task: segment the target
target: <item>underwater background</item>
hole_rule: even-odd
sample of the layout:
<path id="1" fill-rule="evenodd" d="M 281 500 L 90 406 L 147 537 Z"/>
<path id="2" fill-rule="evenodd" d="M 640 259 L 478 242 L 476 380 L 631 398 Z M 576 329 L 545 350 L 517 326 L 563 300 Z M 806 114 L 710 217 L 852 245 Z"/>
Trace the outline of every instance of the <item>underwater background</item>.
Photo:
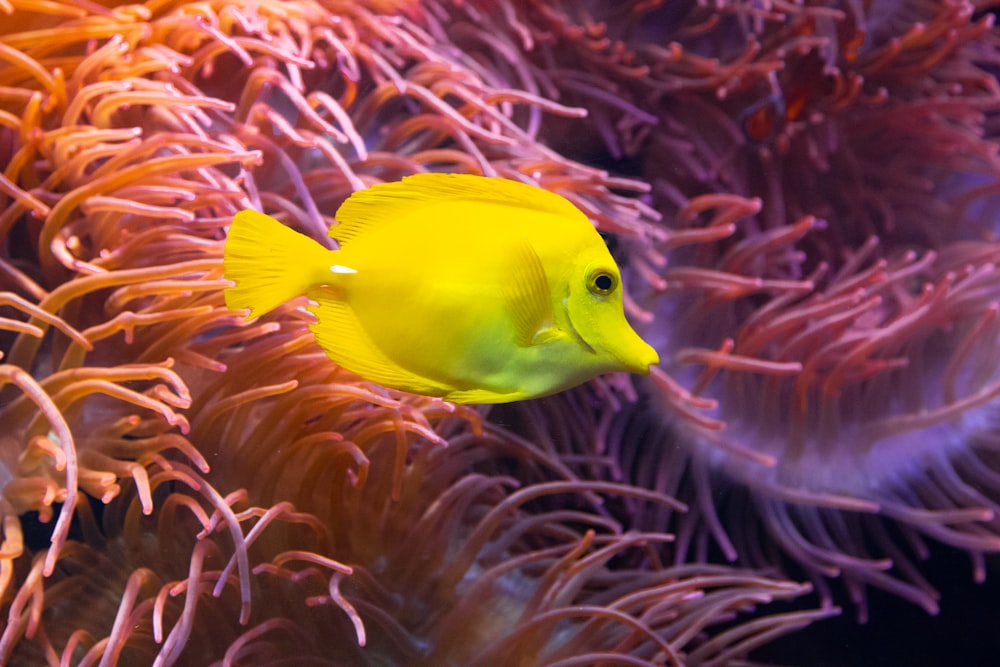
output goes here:
<path id="1" fill-rule="evenodd" d="M 997 5 L 986 1 L 570 0 L 154 0 L 134 4 L 89 0 L 0 0 L 0 663 L 16 665 L 989 665 L 997 653 L 997 554 L 1000 549 L 1000 289 Z M 228 223 L 241 208 L 259 208 L 317 239 L 325 236 L 338 206 L 353 191 L 425 170 L 515 178 L 565 195 L 594 220 L 623 270 L 628 318 L 662 358 L 650 377 L 609 376 L 556 396 L 492 408 L 461 406 L 385 389 L 334 366 L 314 342 L 302 299 L 250 323 L 224 306 L 221 258 Z"/>

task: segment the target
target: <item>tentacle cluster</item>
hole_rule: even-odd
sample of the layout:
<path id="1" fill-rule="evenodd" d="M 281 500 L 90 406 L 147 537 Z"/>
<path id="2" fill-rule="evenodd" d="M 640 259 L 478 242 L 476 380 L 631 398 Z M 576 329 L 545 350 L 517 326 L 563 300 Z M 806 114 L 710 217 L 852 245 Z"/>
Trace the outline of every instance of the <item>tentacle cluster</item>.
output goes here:
<path id="1" fill-rule="evenodd" d="M 663 216 L 663 231 L 627 245 L 630 270 L 650 287 L 638 306 L 653 322 L 646 330 L 665 360 L 655 378 L 657 400 L 646 410 L 628 411 L 635 425 L 606 426 L 591 439 L 599 444 L 611 433 L 627 439 L 612 448 L 627 457 L 615 475 L 690 499 L 695 511 L 679 522 L 678 533 L 713 542 L 729 558 L 759 564 L 778 561 L 763 539 L 806 568 L 822 588 L 826 577 L 841 576 L 864 613 L 864 586 L 878 584 L 935 611 L 937 594 L 913 563 L 928 552 L 922 538 L 937 539 L 973 554 L 977 580 L 984 576 L 982 554 L 999 550 L 995 407 L 1000 378 L 994 352 L 998 339 L 996 225 L 1000 171 L 996 148 L 996 121 L 1000 100 L 992 3 L 911 1 L 898 3 L 814 2 L 617 3 L 518 2 L 463 43 L 501 44 L 491 62 L 497 68 L 527 58 L 516 70 L 564 103 L 584 105 L 601 144 L 578 145 L 555 129 L 552 140 L 570 155 L 604 155 L 641 174 L 652 186 L 649 200 Z M 710 490 L 722 480 L 759 510 L 752 516 L 724 509 Z M 678 559 L 706 554 L 700 546 Z M 588 455 L 607 459 L 600 447 Z M 688 466 L 690 477 L 671 471 Z"/>
<path id="2" fill-rule="evenodd" d="M 602 510 L 602 497 L 684 509 L 665 493 L 579 476 L 557 457 L 485 423 L 480 413 L 384 390 L 331 365 L 312 341 L 301 302 L 249 323 L 223 307 L 220 258 L 226 226 L 237 209 L 255 206 L 322 240 L 338 204 L 356 188 L 428 169 L 464 171 L 533 181 L 573 198 L 600 226 L 642 245 L 668 241 L 653 209 L 635 196 L 649 187 L 576 162 L 541 141 L 551 119 L 580 120 L 583 110 L 558 103 L 514 60 L 495 68 L 455 45 L 473 3 L 309 0 L 101 3 L 60 0 L 0 0 L 0 309 L 1 518 L 4 538 L 0 552 L 1 660 L 11 664 L 184 664 L 192 660 L 261 665 L 299 658 L 335 665 L 375 662 L 517 664 L 520 656 L 545 656 L 554 664 L 725 664 L 773 636 L 835 612 L 831 609 L 729 623 L 751 606 L 801 596 L 810 587 L 712 566 L 665 567 L 652 553 L 671 537 L 661 530 L 632 531 Z M 20 518 L 28 511 L 55 522 L 50 542 L 39 549 L 25 543 Z M 632 386 L 618 378 L 595 386 L 606 401 Z M 630 301 L 633 316 L 649 315 Z"/>

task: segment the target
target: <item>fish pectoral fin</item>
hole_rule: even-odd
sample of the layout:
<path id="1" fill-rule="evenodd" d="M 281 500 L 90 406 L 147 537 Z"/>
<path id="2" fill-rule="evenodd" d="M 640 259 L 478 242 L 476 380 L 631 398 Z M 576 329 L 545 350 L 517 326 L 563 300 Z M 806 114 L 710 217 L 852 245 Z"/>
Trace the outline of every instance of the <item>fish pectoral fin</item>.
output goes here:
<path id="1" fill-rule="evenodd" d="M 528 241 L 524 240 L 515 246 L 509 261 L 502 288 L 504 304 L 511 317 L 514 327 L 515 341 L 521 348 L 537 344 L 536 339 L 546 331 L 554 331 L 551 325 L 553 318 L 552 309 L 551 292 L 542 261 Z"/>
<path id="2" fill-rule="evenodd" d="M 309 306 L 309 310 L 316 316 L 318 321 L 310 326 L 318 342 L 333 361 L 359 376 L 387 387 L 430 396 L 443 396 L 450 388 L 401 367 L 381 351 L 364 329 L 353 310 L 346 304 L 330 297 L 330 292 L 323 289 L 316 289 L 310 292 L 310 296 L 317 304 Z"/>
<path id="3" fill-rule="evenodd" d="M 533 338 L 530 344 L 535 346 L 544 344 L 559 340 L 568 340 L 569 336 L 564 332 L 552 326 L 541 329 L 537 332 Z"/>

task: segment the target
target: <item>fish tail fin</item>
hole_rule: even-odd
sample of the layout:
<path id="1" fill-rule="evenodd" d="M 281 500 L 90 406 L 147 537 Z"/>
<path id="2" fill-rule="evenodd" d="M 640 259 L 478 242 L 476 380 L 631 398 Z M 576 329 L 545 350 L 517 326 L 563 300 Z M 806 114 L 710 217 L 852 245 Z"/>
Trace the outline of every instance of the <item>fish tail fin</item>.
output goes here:
<path id="1" fill-rule="evenodd" d="M 233 310 L 249 308 L 251 318 L 262 315 L 295 297 L 305 293 L 318 284 L 329 282 L 332 250 L 327 249 L 314 240 L 289 228 L 274 218 L 253 210 L 242 210 L 234 217 L 225 246 L 224 255 L 224 277 L 236 283 L 224 291 L 226 306 Z"/>

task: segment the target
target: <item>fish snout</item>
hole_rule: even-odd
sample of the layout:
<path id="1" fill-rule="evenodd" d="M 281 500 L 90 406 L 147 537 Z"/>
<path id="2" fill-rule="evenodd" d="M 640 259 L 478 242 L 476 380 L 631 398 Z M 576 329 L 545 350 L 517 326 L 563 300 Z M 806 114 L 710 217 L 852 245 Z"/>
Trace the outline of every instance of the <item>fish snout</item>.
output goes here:
<path id="1" fill-rule="evenodd" d="M 659 356 L 656 350 L 648 344 L 633 331 L 628 344 L 622 345 L 612 352 L 617 360 L 627 372 L 646 375 L 650 374 L 650 367 L 659 363 Z"/>

